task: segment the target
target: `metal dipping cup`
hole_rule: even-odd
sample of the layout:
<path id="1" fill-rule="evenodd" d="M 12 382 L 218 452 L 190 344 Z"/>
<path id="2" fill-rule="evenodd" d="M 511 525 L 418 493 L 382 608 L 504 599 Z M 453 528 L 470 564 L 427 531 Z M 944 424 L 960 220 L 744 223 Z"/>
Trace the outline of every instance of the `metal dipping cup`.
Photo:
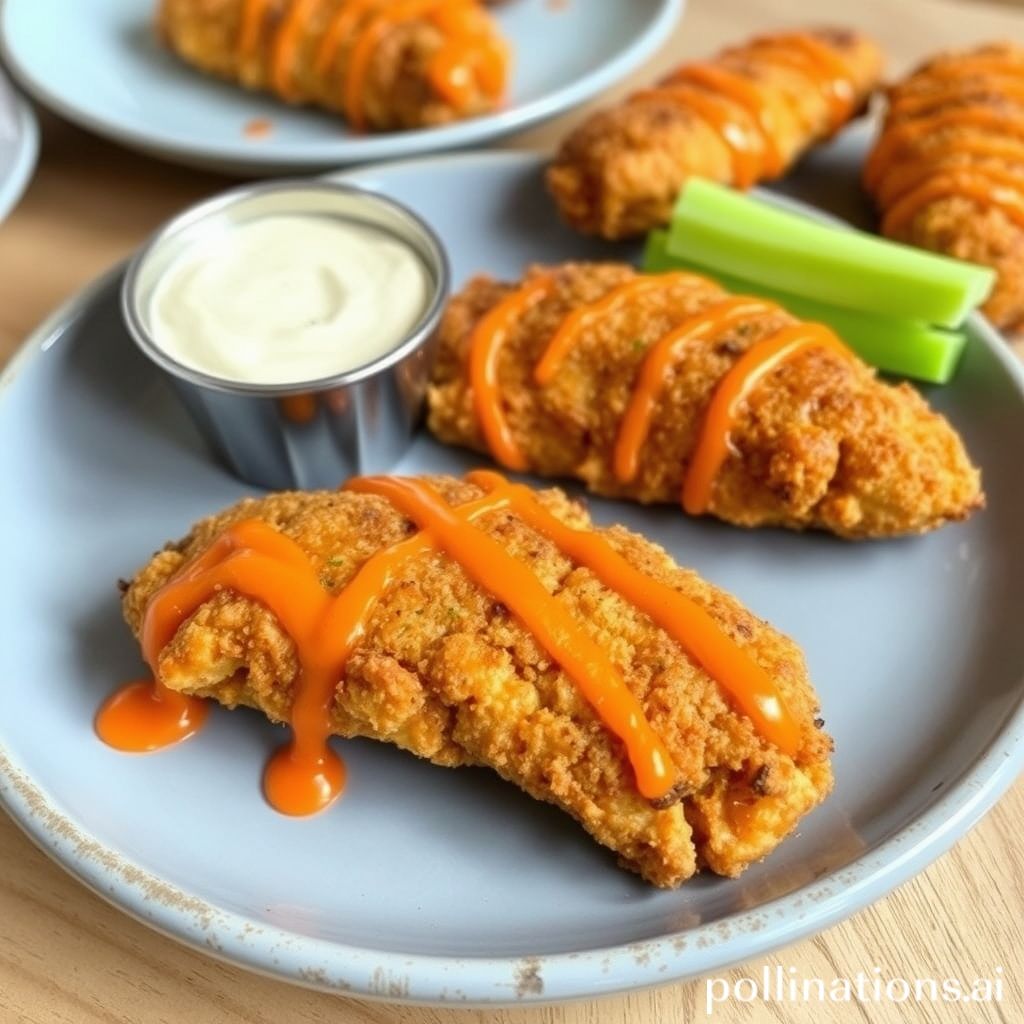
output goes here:
<path id="1" fill-rule="evenodd" d="M 160 229 L 131 260 L 122 283 L 122 313 L 133 339 L 146 356 L 166 372 L 202 434 L 222 461 L 243 480 L 270 489 L 336 488 L 351 476 L 390 470 L 407 449 L 418 425 L 432 362 L 434 336 L 451 284 L 445 249 L 433 230 L 409 209 L 391 199 L 348 185 L 312 180 L 254 184 L 224 193 L 190 208 Z M 412 248 L 422 260 L 432 281 L 432 295 L 420 319 L 392 350 L 361 367 L 325 378 L 278 386 L 233 382 L 183 365 L 156 344 L 150 325 L 150 309 L 156 285 L 178 256 L 249 221 L 275 214 L 300 214 L 336 218 L 382 229 Z"/>

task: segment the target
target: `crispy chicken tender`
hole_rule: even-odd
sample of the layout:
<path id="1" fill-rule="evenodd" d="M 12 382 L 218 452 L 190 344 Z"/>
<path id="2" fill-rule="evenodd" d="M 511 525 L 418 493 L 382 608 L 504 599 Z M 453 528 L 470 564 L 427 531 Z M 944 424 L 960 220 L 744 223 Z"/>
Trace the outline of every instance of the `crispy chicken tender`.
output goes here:
<path id="1" fill-rule="evenodd" d="M 685 65 L 657 86 L 589 117 L 566 138 L 547 173 L 547 183 L 567 223 L 582 232 L 614 239 L 638 235 L 669 222 L 672 207 L 686 179 L 692 175 L 739 187 L 754 183 L 740 180 L 726 132 L 693 103 L 693 84 L 682 90 L 671 80 L 694 65 Z M 847 69 L 850 101 L 843 117 L 837 119 L 827 90 L 790 32 L 766 37 L 720 54 L 711 62 L 716 69 L 730 73 L 754 89 L 765 111 L 763 122 L 786 170 L 812 145 L 830 137 L 847 120 L 859 112 L 880 78 L 884 58 L 874 41 L 847 30 L 821 29 L 806 33 L 821 44 Z M 696 91 L 704 96 L 702 103 L 724 107 L 731 122 L 728 132 L 746 135 L 745 148 L 755 146 L 759 135 L 748 104 L 703 82 Z M 754 180 L 770 178 L 770 165 L 764 162 Z"/>
<path id="2" fill-rule="evenodd" d="M 596 840 L 618 853 L 621 863 L 657 886 L 677 886 L 702 866 L 730 876 L 770 852 L 831 789 L 830 740 L 821 729 L 816 698 L 799 648 L 726 594 L 674 563 L 664 550 L 619 526 L 600 531 L 631 565 L 691 597 L 771 675 L 801 732 L 796 758 L 784 755 L 755 731 L 749 719 L 734 710 L 717 684 L 648 618 L 510 512 L 497 510 L 475 522 L 526 564 L 614 661 L 674 760 L 682 781 L 666 805 L 654 806 L 639 794 L 622 742 L 609 733 L 574 685 L 510 611 L 471 581 L 458 563 L 437 550 L 416 555 L 381 597 L 335 691 L 330 727 L 336 736 L 364 736 L 394 744 L 439 765 L 487 765 L 537 799 L 555 804 L 577 819 Z M 136 575 L 123 596 L 125 618 L 138 637 L 147 602 L 160 587 L 229 525 L 254 517 L 285 533 L 307 553 L 330 592 L 338 593 L 373 553 L 409 535 L 413 528 L 385 499 L 349 492 L 295 492 L 244 501 L 196 524 L 186 538 L 163 549 Z M 288 722 L 297 668 L 294 644 L 265 605 L 224 590 L 199 607 L 160 653 L 156 672 L 171 689 L 259 709 L 275 722 Z M 592 528 L 584 509 L 555 489 L 538 495 L 548 510 L 575 528 Z M 476 486 L 449 478 L 432 479 L 445 500 L 456 506 L 482 495 Z"/>
<path id="3" fill-rule="evenodd" d="M 998 281 L 983 310 L 996 325 L 1012 331 L 1024 331 L 1024 220 L 1007 209 L 956 187 L 916 206 L 913 215 L 891 222 L 892 213 L 916 190 L 954 176 L 968 176 L 982 187 L 1015 193 L 1018 210 L 1024 210 L 1024 47 L 1006 42 L 936 57 L 888 91 L 890 110 L 867 168 L 878 159 L 878 148 L 892 145 L 892 159 L 875 174 L 866 174 L 865 183 L 883 215 L 883 232 L 900 241 L 994 268 Z M 974 122 L 960 120 L 959 115 L 976 110 L 981 116 Z M 926 119 L 931 123 L 926 130 L 917 134 L 911 126 Z M 893 144 L 909 128 L 912 134 Z M 1016 83 L 1016 92 L 1007 87 L 1008 81 Z M 934 123 L 939 114 L 944 123 Z"/>
<path id="4" fill-rule="evenodd" d="M 983 504 L 979 471 L 973 467 L 955 430 L 908 385 L 886 386 L 860 359 L 824 349 L 809 347 L 779 366 L 748 395 L 730 438 L 730 452 L 716 479 L 707 511 L 735 525 L 825 529 L 847 538 L 883 537 L 923 532 L 965 517 Z M 729 331 L 685 346 L 663 387 L 634 480 L 622 484 L 613 471 L 612 452 L 647 347 L 690 316 L 727 297 L 712 281 L 696 286 L 667 276 L 665 287 L 633 296 L 586 325 L 552 383 L 539 387 L 532 373 L 550 338 L 569 313 L 635 276 L 633 268 L 615 262 L 530 268 L 527 277 L 554 273 L 555 288 L 514 323 L 503 340 L 497 371 L 504 414 L 531 471 L 546 476 L 579 478 L 595 493 L 644 502 L 678 502 L 706 408 L 719 381 L 749 347 L 781 327 L 798 321 L 783 311 L 757 316 Z M 486 313 L 515 287 L 480 276 L 452 299 L 439 332 L 439 353 L 429 394 L 429 427 L 441 441 L 488 450 L 476 416 L 467 367 L 472 329 Z"/>
<path id="5" fill-rule="evenodd" d="M 296 0 L 266 0 L 260 13 L 254 44 L 247 50 L 241 45 L 246 8 L 254 0 L 161 0 L 157 27 L 164 42 L 186 62 L 203 71 L 254 90 L 269 91 L 290 103 L 313 104 L 345 115 L 345 82 L 356 41 L 381 8 L 381 4 L 352 4 L 352 0 L 337 0 L 308 4 L 296 24 L 284 71 L 284 83 L 275 71 L 283 27 Z M 431 65 L 446 43 L 446 33 L 429 12 L 401 20 L 390 27 L 374 48 L 359 95 L 366 128 L 383 131 L 435 126 L 493 111 L 502 99 L 479 75 L 467 74 L 460 81 L 460 101 L 456 107 L 432 85 Z M 325 67 L 317 61 L 322 43 L 345 4 L 360 12 L 334 51 L 333 57 Z M 492 22 L 493 46 L 504 48 Z M 477 13 L 485 25 L 487 17 L 482 7 Z"/>

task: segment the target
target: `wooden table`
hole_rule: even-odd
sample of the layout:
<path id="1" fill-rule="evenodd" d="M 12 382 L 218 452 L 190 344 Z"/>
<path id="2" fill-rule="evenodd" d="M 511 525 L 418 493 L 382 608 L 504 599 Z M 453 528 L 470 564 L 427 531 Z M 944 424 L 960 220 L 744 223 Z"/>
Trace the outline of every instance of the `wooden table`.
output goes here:
<path id="1" fill-rule="evenodd" d="M 704 983 L 685 984 L 597 1002 L 542 1009 L 476 1012 L 405 1008 L 359 1002 L 301 990 L 224 965 L 187 950 L 134 922 L 86 891 L 35 849 L 9 820 L 0 815 L 0 1022 L 23 1024 L 152 1024 L 187 1020 L 195 1024 L 285 1024 L 326 1021 L 437 1024 L 492 1021 L 545 1024 L 677 1024 L 704 1017 Z M 801 977 L 852 977 L 877 965 L 889 977 L 982 977 L 1003 966 L 1007 989 L 1001 1006 L 977 1004 L 966 1016 L 945 1005 L 748 1006 L 733 1002 L 716 1010 L 716 1020 L 887 1024 L 962 1020 L 1015 1022 L 1024 1019 L 1024 1001 L 1018 969 L 1024 944 L 1024 860 L 1018 830 L 1024 815 L 1024 784 L 1022 780 L 976 830 L 933 867 L 883 901 L 824 934 L 727 974 L 759 976 L 763 964 L 794 966 Z M 0 363 L 47 313 L 100 272 L 130 252 L 157 224 L 186 204 L 228 184 L 225 179 L 157 163 L 92 138 L 49 117 L 44 117 L 42 159 L 29 193 L 0 230 Z M 681 57 L 703 54 L 755 30 L 775 25 L 846 20 L 879 37 L 890 53 L 894 72 L 940 47 L 1002 37 L 1024 39 L 1024 9 L 937 0 L 690 0 L 691 13 L 644 75 L 647 79 Z M 548 147 L 579 113 L 513 141 L 511 145 Z"/>

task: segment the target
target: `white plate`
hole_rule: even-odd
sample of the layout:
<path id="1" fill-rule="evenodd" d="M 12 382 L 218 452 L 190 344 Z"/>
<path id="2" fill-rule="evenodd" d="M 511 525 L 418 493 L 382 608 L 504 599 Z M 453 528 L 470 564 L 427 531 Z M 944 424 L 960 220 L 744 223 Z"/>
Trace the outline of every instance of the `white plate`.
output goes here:
<path id="1" fill-rule="evenodd" d="M 338 116 L 310 109 L 298 109 L 213 79 L 185 65 L 158 43 L 152 26 L 157 0 L 8 0 L 0 6 L 0 48 L 12 72 L 34 97 L 68 119 L 123 144 L 179 162 L 245 174 L 319 169 L 479 144 L 547 119 L 595 96 L 639 66 L 664 41 L 681 16 L 685 0 L 574 0 L 561 6 L 545 0 L 506 0 L 495 13 L 513 47 L 515 60 L 508 104 L 501 112 L 435 129 L 367 135 L 352 134 Z M 256 119 L 269 119 L 274 129 L 267 138 L 246 138 L 244 126 Z"/>
<path id="2" fill-rule="evenodd" d="M 38 156 L 39 136 L 38 123 L 31 107 L 17 91 L 0 66 L 0 222 L 15 207 L 29 182 Z"/>

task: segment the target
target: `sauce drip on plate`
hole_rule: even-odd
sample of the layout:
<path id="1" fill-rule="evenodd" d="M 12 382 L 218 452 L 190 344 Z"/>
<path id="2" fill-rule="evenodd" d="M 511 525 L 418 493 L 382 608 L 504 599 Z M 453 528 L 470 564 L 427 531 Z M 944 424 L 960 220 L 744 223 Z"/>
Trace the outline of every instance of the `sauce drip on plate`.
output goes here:
<path id="1" fill-rule="evenodd" d="M 272 756 L 264 775 L 264 790 L 269 802 L 282 813 L 302 816 L 325 808 L 340 794 L 344 783 L 344 765 L 328 745 L 335 694 L 343 683 L 346 661 L 364 633 L 377 602 L 412 558 L 432 549 L 444 551 L 485 591 L 506 605 L 577 686 L 607 729 L 622 741 L 642 795 L 655 802 L 669 797 L 680 780 L 671 756 L 615 664 L 566 606 L 550 593 L 531 568 L 473 522 L 485 513 L 507 508 L 660 626 L 713 677 L 766 738 L 792 757 L 800 747 L 800 731 L 773 680 L 696 602 L 636 569 L 599 533 L 569 527 L 548 511 L 528 488 L 510 483 L 496 473 L 481 471 L 467 477 L 485 492 L 484 497 L 453 507 L 426 481 L 394 477 L 356 478 L 346 489 L 386 499 L 421 531 L 372 555 L 336 595 L 325 589 L 310 558 L 295 542 L 266 523 L 250 519 L 231 526 L 151 597 L 141 627 L 143 652 L 156 679 L 161 653 L 190 615 L 218 593 L 228 591 L 256 600 L 271 612 L 294 643 L 298 666 L 291 713 L 292 739 Z M 132 683 L 108 700 L 97 715 L 97 732 L 118 749 L 151 750 L 196 731 L 206 710 L 202 703 L 154 683 Z M 171 721 L 185 721 L 192 714 L 188 729 L 167 731 Z"/>

